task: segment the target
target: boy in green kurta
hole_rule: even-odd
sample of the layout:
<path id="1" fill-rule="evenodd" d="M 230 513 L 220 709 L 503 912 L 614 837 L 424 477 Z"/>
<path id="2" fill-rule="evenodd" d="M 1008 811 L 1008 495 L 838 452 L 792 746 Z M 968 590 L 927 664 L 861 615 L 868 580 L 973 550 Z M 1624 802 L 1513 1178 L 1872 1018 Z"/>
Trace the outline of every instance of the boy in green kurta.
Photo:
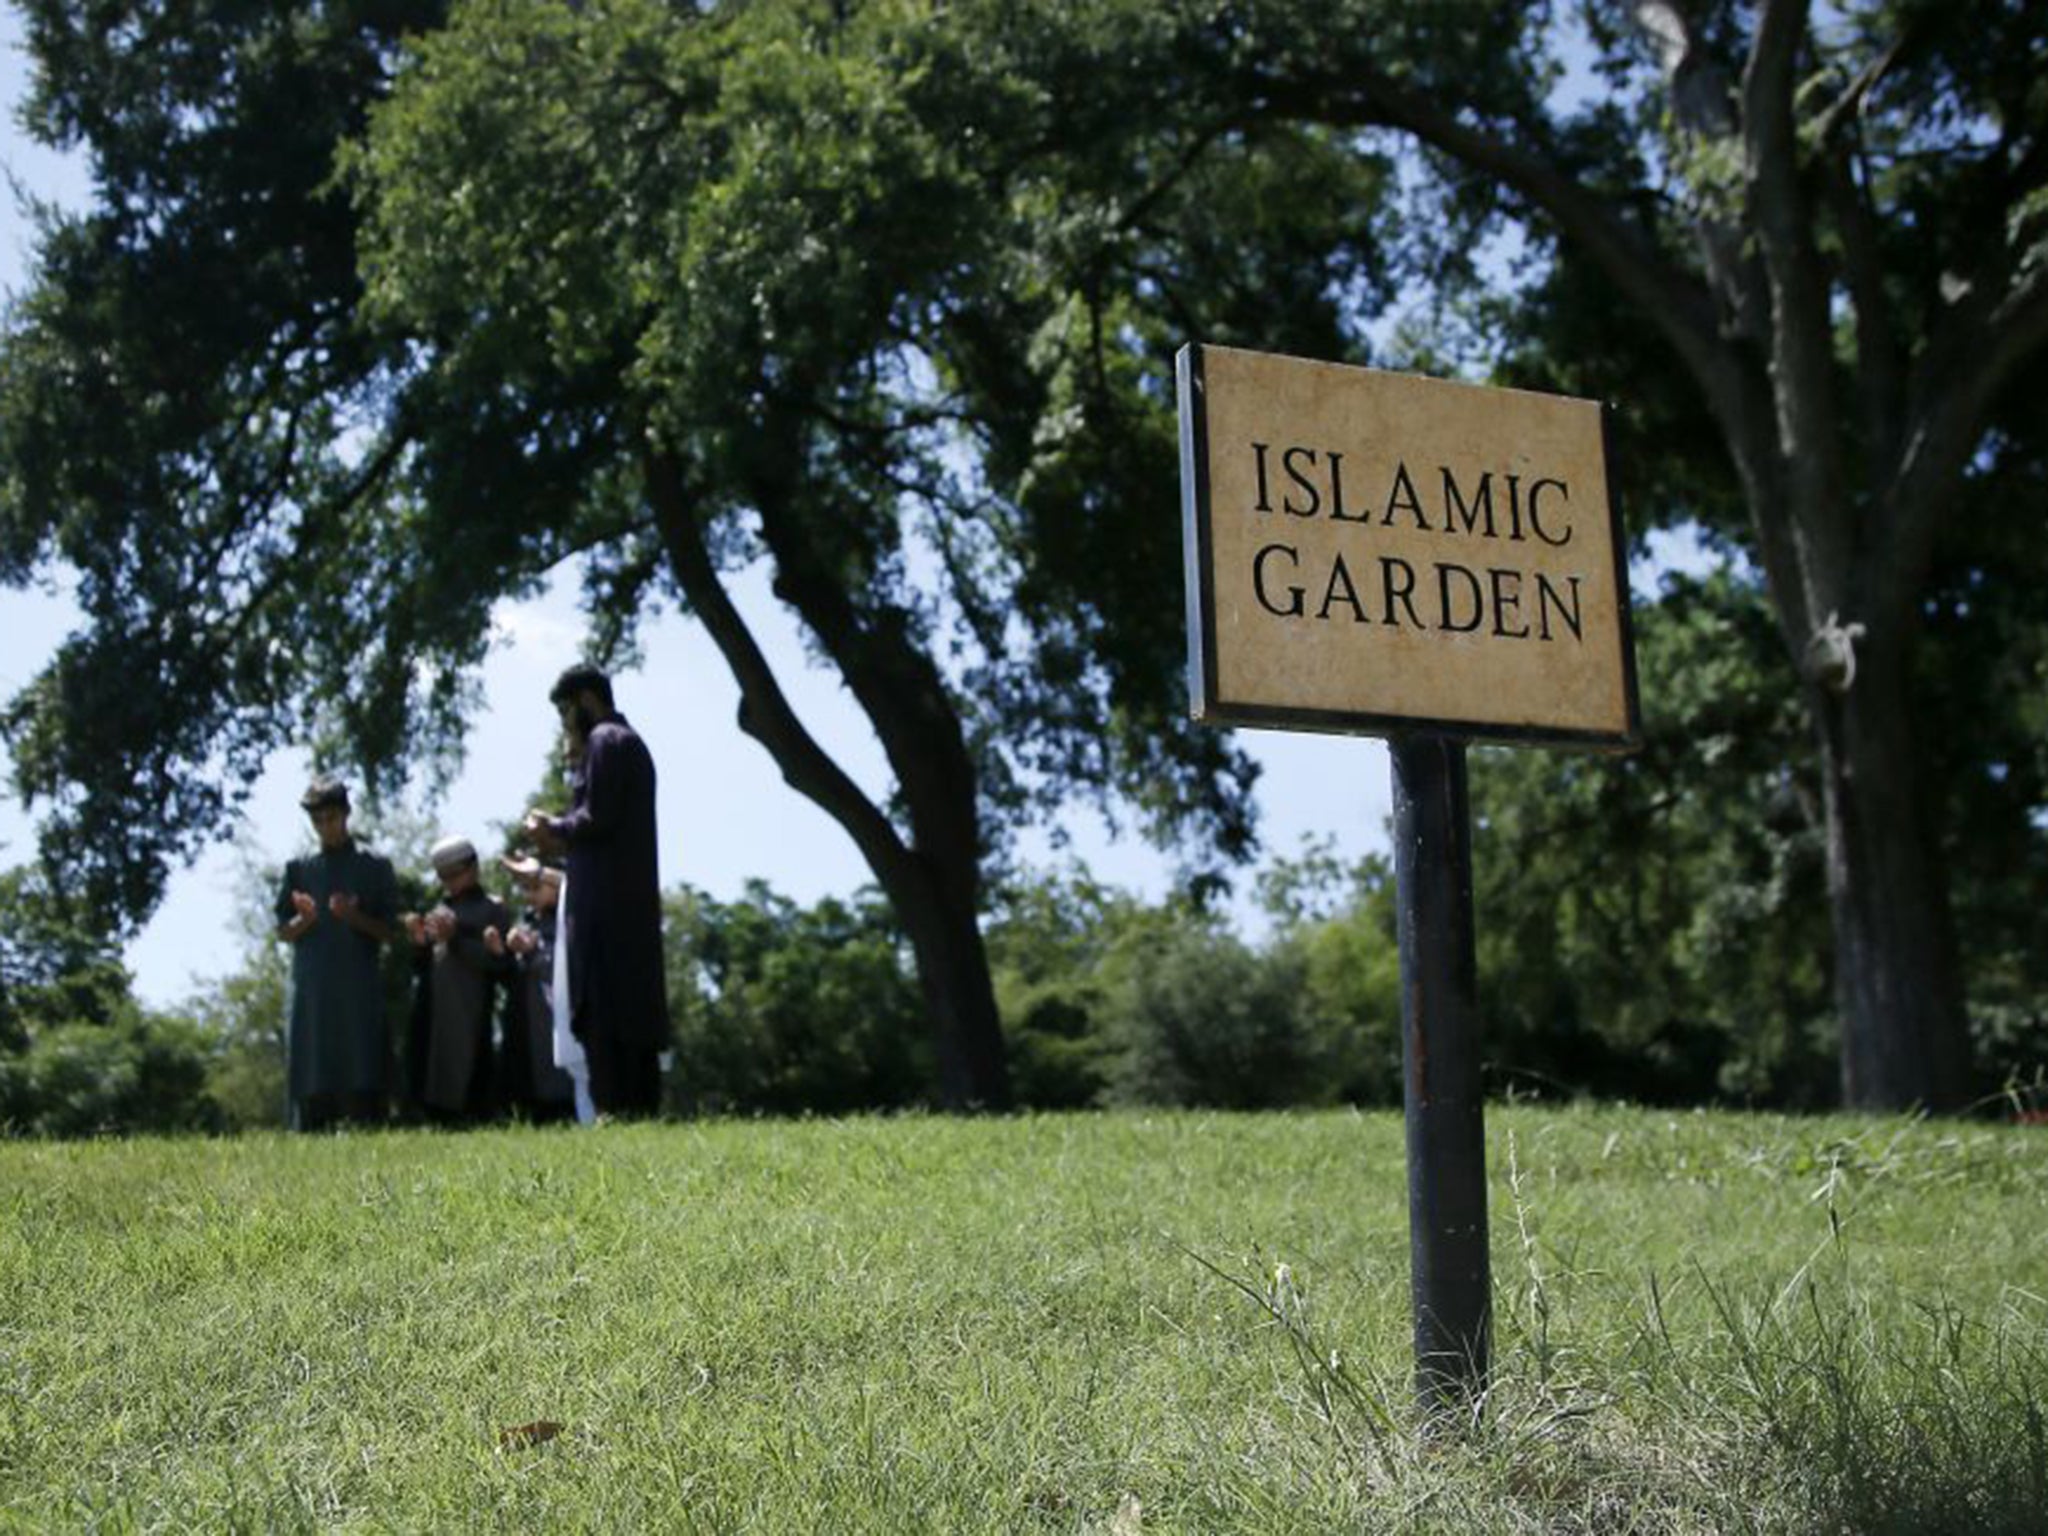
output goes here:
<path id="1" fill-rule="evenodd" d="M 357 846 L 348 828 L 349 800 L 344 784 L 322 777 L 301 797 L 320 843 L 317 853 L 288 862 L 276 907 L 279 937 L 293 946 L 292 1004 L 287 1036 L 289 1123 L 295 1130 L 314 1131 L 338 1122 L 378 1123 L 384 1117 L 386 1086 L 386 1032 L 377 950 L 395 934 L 396 882 L 391 861 Z"/>

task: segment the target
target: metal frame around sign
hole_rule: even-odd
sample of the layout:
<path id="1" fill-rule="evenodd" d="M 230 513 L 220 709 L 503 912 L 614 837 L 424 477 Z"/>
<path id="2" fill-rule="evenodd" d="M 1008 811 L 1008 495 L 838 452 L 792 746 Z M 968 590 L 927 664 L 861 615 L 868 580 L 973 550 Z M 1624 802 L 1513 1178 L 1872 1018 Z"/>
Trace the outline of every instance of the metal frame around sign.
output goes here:
<path id="1" fill-rule="evenodd" d="M 1623 520 L 1613 474 L 1613 406 L 1601 405 L 1601 454 L 1605 465 L 1626 723 L 1622 733 L 1232 702 L 1216 696 L 1217 665 L 1206 384 L 1200 342 L 1182 346 L 1176 358 L 1186 591 L 1189 631 L 1189 689 L 1194 718 L 1201 723 L 1380 737 L 1421 734 L 1499 743 L 1622 753 L 1637 750 L 1642 739 Z"/>

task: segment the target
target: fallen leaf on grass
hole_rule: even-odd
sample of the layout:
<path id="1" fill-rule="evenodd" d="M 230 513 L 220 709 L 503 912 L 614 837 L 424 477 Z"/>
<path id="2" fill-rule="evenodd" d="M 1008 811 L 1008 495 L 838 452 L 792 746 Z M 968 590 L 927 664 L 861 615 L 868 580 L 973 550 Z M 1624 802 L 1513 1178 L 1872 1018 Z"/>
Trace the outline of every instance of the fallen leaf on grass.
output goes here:
<path id="1" fill-rule="evenodd" d="M 499 1432 L 498 1441 L 501 1449 L 520 1449 L 544 1443 L 560 1435 L 566 1426 L 556 1421 L 540 1420 L 526 1424 L 504 1429 Z"/>

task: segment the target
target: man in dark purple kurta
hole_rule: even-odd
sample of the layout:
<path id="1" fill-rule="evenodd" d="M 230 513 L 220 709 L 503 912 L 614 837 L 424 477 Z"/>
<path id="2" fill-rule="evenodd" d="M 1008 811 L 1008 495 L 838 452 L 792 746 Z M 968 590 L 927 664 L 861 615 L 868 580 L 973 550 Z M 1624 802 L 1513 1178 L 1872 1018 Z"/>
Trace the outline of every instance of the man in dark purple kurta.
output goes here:
<path id="1" fill-rule="evenodd" d="M 580 665 L 565 671 L 550 694 L 566 726 L 586 742 L 569 812 L 558 817 L 536 808 L 526 817 L 526 831 L 545 847 L 558 846 L 566 856 L 566 937 L 572 1030 L 589 1058 L 591 1095 L 600 1114 L 654 1114 L 661 1104 L 659 1056 L 668 1043 L 669 1027 L 661 937 L 654 764 L 643 741 L 614 707 L 609 679 L 595 667 Z"/>

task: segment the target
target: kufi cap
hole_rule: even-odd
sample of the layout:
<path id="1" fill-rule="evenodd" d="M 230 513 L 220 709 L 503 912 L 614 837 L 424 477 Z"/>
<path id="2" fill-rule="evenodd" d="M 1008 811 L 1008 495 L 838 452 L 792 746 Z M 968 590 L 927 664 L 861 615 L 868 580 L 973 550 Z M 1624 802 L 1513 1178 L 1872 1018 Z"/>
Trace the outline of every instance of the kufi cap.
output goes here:
<path id="1" fill-rule="evenodd" d="M 430 851 L 430 860 L 437 873 L 444 873 L 478 861 L 476 851 L 469 839 L 457 836 L 448 836 L 437 842 Z"/>
<path id="2" fill-rule="evenodd" d="M 308 812 L 329 807 L 338 807 L 346 811 L 350 805 L 348 790 L 345 783 L 339 779 L 328 775 L 320 775 L 315 778 L 301 797 L 300 804 Z"/>

